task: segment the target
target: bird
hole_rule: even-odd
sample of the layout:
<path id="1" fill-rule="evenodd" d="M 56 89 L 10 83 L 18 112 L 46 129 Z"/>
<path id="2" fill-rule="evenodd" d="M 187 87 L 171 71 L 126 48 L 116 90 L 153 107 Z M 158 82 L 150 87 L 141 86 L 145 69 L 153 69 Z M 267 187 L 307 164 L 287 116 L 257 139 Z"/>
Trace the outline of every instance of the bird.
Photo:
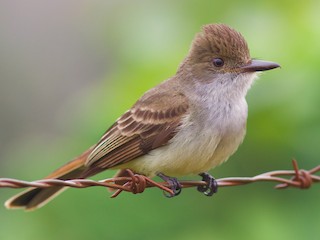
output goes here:
<path id="1" fill-rule="evenodd" d="M 173 192 L 171 197 L 176 196 L 181 192 L 181 186 L 176 177 L 187 175 L 198 175 L 208 184 L 197 189 L 209 197 L 217 191 L 217 183 L 208 171 L 226 161 L 236 150 L 243 141 L 246 131 L 246 125 L 248 113 L 248 106 L 245 98 L 248 91 L 260 72 L 280 67 L 278 63 L 251 58 L 246 40 L 239 32 L 224 24 L 219 23 L 204 25 L 199 33 L 195 35 L 188 53 L 179 66 L 175 74 L 171 77 L 144 93 L 140 99 L 111 125 L 98 142 L 79 156 L 64 165 L 49 175 L 44 179 L 57 179 L 66 180 L 78 178 L 88 178 L 107 169 L 118 169 L 116 176 L 125 176 L 125 169 L 130 169 L 134 172 L 151 178 L 158 176 L 168 183 Z M 55 186 L 48 188 L 30 188 L 6 201 L 5 206 L 10 209 L 18 209 L 33 210 L 41 207 L 56 196 L 67 187 Z"/>

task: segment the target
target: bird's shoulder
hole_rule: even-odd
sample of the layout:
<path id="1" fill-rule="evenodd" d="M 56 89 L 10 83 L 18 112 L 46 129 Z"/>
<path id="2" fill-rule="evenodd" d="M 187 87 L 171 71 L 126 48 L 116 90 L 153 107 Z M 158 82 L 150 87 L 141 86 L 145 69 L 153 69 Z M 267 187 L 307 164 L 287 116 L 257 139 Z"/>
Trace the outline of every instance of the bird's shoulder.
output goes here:
<path id="1" fill-rule="evenodd" d="M 177 115 L 181 112 L 188 110 L 188 100 L 186 96 L 182 90 L 176 79 L 170 79 L 165 81 L 153 88 L 148 91 L 134 104 L 132 108 L 133 112 L 139 112 L 144 111 L 168 113 L 168 118 L 175 115 L 175 110 Z M 170 110 L 172 115 L 169 114 Z"/>

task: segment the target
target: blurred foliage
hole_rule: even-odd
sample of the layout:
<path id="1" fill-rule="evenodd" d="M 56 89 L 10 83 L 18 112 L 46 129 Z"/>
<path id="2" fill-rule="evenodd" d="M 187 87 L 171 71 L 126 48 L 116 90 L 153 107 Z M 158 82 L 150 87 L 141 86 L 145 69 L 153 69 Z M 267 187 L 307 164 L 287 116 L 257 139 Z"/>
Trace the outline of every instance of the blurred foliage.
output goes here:
<path id="1" fill-rule="evenodd" d="M 180 61 L 184 58 L 193 37 L 203 24 L 218 22 L 229 24 L 243 34 L 247 40 L 253 57 L 274 61 L 281 63 L 282 69 L 265 73 L 256 83 L 248 94 L 249 114 L 247 134 L 244 142 L 235 155 L 225 164 L 211 172 L 215 177 L 238 176 L 249 176 L 275 169 L 287 169 L 291 167 L 290 158 L 297 158 L 301 167 L 310 168 L 319 164 L 320 114 L 319 108 L 320 98 L 320 57 L 319 1 L 296 1 L 280 0 L 258 1 L 214 1 L 210 0 L 170 1 L 128 1 L 38 1 L 34 0 L 19 4 L 19 8 L 9 8 L 10 3 L 0 2 L 2 11 L 11 10 L 9 20 L 17 18 L 25 7 L 46 26 L 47 16 L 38 11 L 51 11 L 58 22 L 61 12 L 68 17 L 68 27 L 79 32 L 91 45 L 91 51 L 106 58 L 105 77 L 87 80 L 85 84 L 64 82 L 57 84 L 60 88 L 51 88 L 51 101 L 60 101 L 59 91 L 70 85 L 61 102 L 51 109 L 48 116 L 41 115 L 41 111 L 34 114 L 40 125 L 50 119 L 53 123 L 37 132 L 28 131 L 18 134 L 1 148 L 0 176 L 31 180 L 40 178 L 96 142 L 105 130 L 121 114 L 146 90 L 174 74 Z M 320 218 L 317 202 L 320 195 L 317 185 L 306 191 L 291 189 L 281 191 L 272 189 L 273 185 L 269 183 L 257 183 L 252 185 L 220 189 L 219 193 L 211 198 L 206 198 L 193 189 L 184 190 L 178 198 L 166 199 L 156 188 L 139 195 L 124 194 L 115 199 L 109 199 L 110 194 L 103 188 L 73 189 L 67 191 L 43 208 L 35 212 L 9 211 L 0 208 L 0 240 L 23 239 L 78 239 L 268 239 L 318 239 L 318 222 Z M 32 78 L 26 79 L 24 74 L 22 84 L 9 91 L 0 90 L 2 96 L 9 94 L 7 98 L 1 97 L 2 104 L 11 97 L 17 99 L 1 109 L 1 118 L 8 118 L 8 125 L 1 124 L 3 136 L 10 136 L 13 129 L 29 126 L 33 120 L 21 122 L 13 114 L 14 105 L 29 113 L 36 106 L 28 104 L 28 97 L 23 92 L 37 95 L 37 103 L 46 109 L 46 99 L 50 97 L 42 91 L 42 83 L 33 82 Z M 27 57 L 19 62 L 11 62 L 13 74 L 22 71 L 19 67 L 24 66 L 31 75 L 39 70 Z M 0 203 L 19 191 L 1 189 Z M 63 52 L 59 59 L 54 59 L 52 64 L 62 61 L 66 68 L 71 68 L 71 62 L 65 62 Z M 97 175 L 95 179 L 110 177 L 114 172 L 110 171 Z M 72 65 L 75 71 L 89 71 L 85 64 L 78 68 Z M 48 44 L 54 45 L 62 35 L 52 39 Z M 2 75 L 0 84 L 4 86 L 7 77 Z M 45 76 L 54 74 L 39 68 Z M 0 62 L 9 62 L 13 54 Z M 16 94 L 20 86 L 24 91 L 20 94 Z"/>

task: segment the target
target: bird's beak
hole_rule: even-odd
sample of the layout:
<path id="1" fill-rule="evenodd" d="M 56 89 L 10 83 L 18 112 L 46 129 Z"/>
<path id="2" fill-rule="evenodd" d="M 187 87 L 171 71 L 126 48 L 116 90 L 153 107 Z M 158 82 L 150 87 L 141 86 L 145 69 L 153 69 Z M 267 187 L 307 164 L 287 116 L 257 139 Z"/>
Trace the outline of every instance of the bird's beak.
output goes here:
<path id="1" fill-rule="evenodd" d="M 274 62 L 260 60 L 252 59 L 249 64 L 248 64 L 244 66 L 240 67 L 241 70 L 245 72 L 249 72 L 264 71 L 269 70 L 280 67 L 280 65 Z"/>

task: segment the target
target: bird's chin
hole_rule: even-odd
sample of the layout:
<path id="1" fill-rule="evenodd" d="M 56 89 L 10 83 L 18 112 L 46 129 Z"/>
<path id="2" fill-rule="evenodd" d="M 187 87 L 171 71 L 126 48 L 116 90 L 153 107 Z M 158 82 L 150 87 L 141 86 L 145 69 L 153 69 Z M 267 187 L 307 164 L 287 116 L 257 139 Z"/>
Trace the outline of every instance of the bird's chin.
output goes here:
<path id="1" fill-rule="evenodd" d="M 251 82 L 255 80 L 259 76 L 260 72 L 243 72 L 241 73 L 230 73 L 228 77 L 226 78 L 230 78 L 232 81 L 233 82 Z"/>
<path id="2" fill-rule="evenodd" d="M 259 78 L 257 72 L 245 72 L 247 73 L 243 73 L 233 74 L 232 79 L 232 80 L 230 83 L 229 89 L 230 91 L 234 91 L 240 93 L 240 95 L 245 96 L 247 92 L 250 88 L 255 79 Z"/>
<path id="3" fill-rule="evenodd" d="M 251 80 L 252 81 L 256 80 L 259 76 L 260 76 L 261 72 L 249 72 L 251 73 L 247 73 L 245 74 L 247 78 Z"/>

